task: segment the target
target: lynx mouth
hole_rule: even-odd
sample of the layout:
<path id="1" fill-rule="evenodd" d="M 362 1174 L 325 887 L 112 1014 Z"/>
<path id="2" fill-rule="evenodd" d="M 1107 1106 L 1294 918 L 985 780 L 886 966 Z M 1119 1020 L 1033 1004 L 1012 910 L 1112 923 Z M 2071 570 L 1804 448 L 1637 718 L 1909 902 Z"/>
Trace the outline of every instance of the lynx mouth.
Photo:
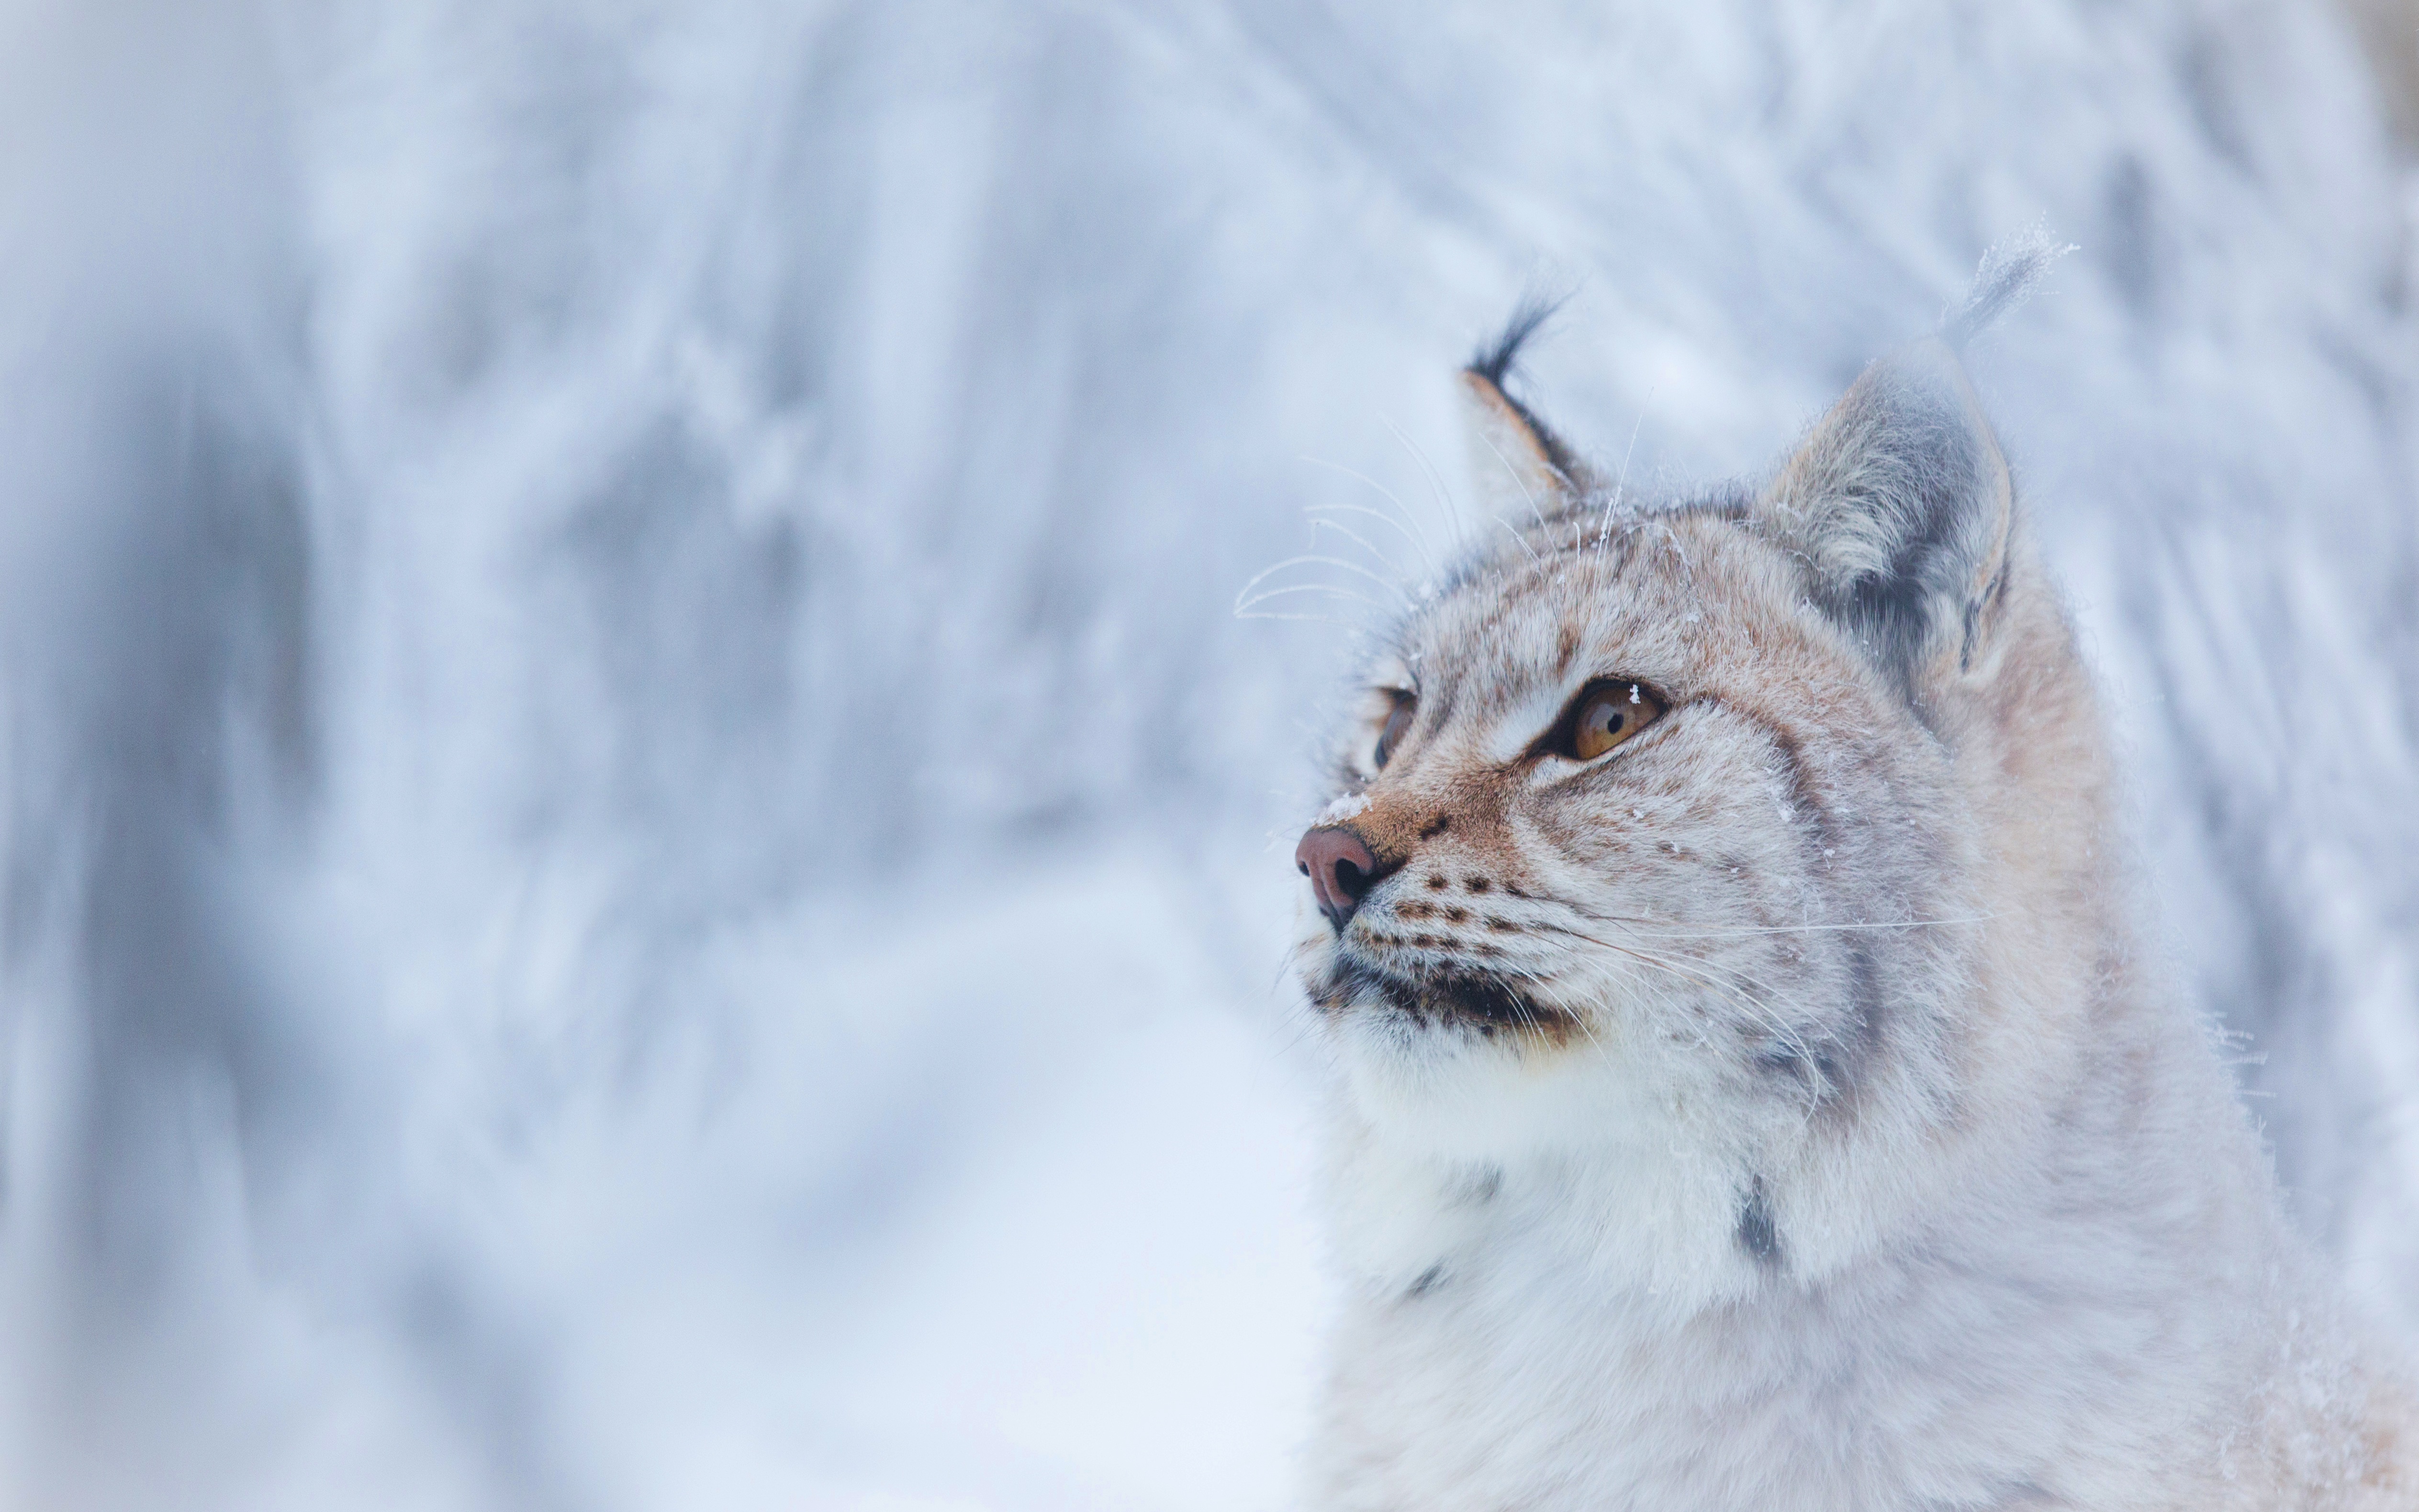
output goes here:
<path id="1" fill-rule="evenodd" d="M 1400 977 L 1349 958 L 1337 961 L 1323 990 L 1312 995 L 1320 1008 L 1333 1014 L 1372 1006 L 1428 1027 L 1466 1026 L 1490 1037 L 1502 1031 L 1526 1032 L 1560 1041 L 1579 1033 L 1579 1021 L 1566 1011 L 1540 1002 L 1498 975 L 1463 970 L 1443 970 L 1413 978 Z"/>

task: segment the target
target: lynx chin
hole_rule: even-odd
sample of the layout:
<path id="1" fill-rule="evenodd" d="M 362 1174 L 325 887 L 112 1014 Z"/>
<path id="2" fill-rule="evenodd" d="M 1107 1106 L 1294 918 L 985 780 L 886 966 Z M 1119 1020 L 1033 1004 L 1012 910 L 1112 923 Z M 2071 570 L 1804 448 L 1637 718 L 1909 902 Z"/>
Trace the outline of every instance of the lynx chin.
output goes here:
<path id="1" fill-rule="evenodd" d="M 2205 1027 L 2139 945 L 2101 711 L 2000 448 L 1957 354 L 1963 336 L 2033 270 L 1988 268 L 1967 319 L 1872 364 L 1766 481 L 1650 506 L 1617 497 L 1502 387 L 1523 324 L 1465 374 L 1485 497 L 1508 526 L 1389 632 L 1338 746 L 1333 803 L 1302 841 L 1299 976 L 1339 1069 L 1325 1190 L 1334 1250 L 1350 1281 L 1310 1459 L 1314 1506 L 1374 1511 L 2419 1508 L 2419 1421 L 2398 1364 L 2343 1313 L 2323 1269 L 2288 1229 L 2264 1150 Z"/>

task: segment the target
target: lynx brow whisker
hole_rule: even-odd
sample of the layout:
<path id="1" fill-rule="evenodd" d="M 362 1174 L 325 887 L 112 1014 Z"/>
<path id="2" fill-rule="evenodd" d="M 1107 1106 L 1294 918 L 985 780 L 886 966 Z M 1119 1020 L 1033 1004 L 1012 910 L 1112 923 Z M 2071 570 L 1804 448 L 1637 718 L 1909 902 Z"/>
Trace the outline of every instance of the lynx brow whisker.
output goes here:
<path id="1" fill-rule="evenodd" d="M 1376 583 L 1403 599 L 1408 606 L 1411 597 L 1398 583 L 1371 569 L 1344 558 L 1312 553 L 1287 558 L 1265 568 L 1249 579 L 1238 593 L 1239 602 L 1249 597 L 1259 585 L 1277 573 L 1296 566 L 1310 565 L 1333 566 L 1356 575 Z"/>
<path id="2" fill-rule="evenodd" d="M 1317 583 L 1307 583 L 1282 586 L 1262 591 L 1238 602 L 1235 607 L 1238 614 L 1275 598 L 1304 594 L 1322 594 L 1364 604 L 1382 611 L 1387 607 L 1375 599 L 1339 585 Z"/>
<path id="3" fill-rule="evenodd" d="M 1402 565 L 1362 534 L 1338 521 L 1322 517 L 1306 507 L 1304 513 L 1311 516 L 1310 524 L 1313 533 L 1321 529 L 1333 531 L 1359 546 L 1387 566 L 1398 579 L 1408 576 Z"/>
<path id="4" fill-rule="evenodd" d="M 1380 414 L 1380 421 L 1398 442 L 1408 451 L 1424 472 L 1438 501 L 1456 522 L 1463 517 L 1459 502 L 1446 486 L 1440 472 L 1422 449 L 1392 419 Z"/>
<path id="5" fill-rule="evenodd" d="M 1394 516 L 1368 506 L 1337 501 L 1303 506 L 1303 514 L 1316 517 L 1335 514 L 1348 513 L 1366 516 L 1388 525 L 1420 554 L 1423 565 L 1432 573 L 1437 570 L 1438 563 L 1427 543 L 1419 535 L 1407 529 Z"/>
<path id="6" fill-rule="evenodd" d="M 1489 511 L 1489 517 L 1506 531 L 1518 544 L 1521 545 L 1533 564 L 1542 565 L 1543 560 L 1522 532 L 1514 527 L 1499 514 Z"/>
<path id="7" fill-rule="evenodd" d="M 1608 502 L 1606 513 L 1608 527 L 1611 511 L 1626 501 L 1626 483 L 1637 442 L 1644 423 L 1659 392 L 1660 382 L 1659 378 L 1650 388 L 1650 392 L 1636 419 L 1616 480 L 1614 490 Z"/>
<path id="8" fill-rule="evenodd" d="M 1480 432 L 1479 438 L 1520 490 L 1531 508 L 1538 524 L 1544 524 L 1546 517 L 1534 495 L 1524 479 L 1489 438 Z"/>
<path id="9" fill-rule="evenodd" d="M 1238 609 L 1232 617 L 1241 620 L 1294 621 L 1323 624 L 1357 631 L 1364 627 L 1360 624 L 1334 616 L 1276 611 L 1255 612 Z"/>
<path id="10" fill-rule="evenodd" d="M 1438 471 L 1423 450 L 1396 426 L 1391 420 L 1381 416 L 1381 421 L 1413 456 L 1425 474 L 1437 498 L 1457 520 L 1463 514 L 1458 501 L 1445 486 Z M 1489 510 L 1487 514 L 1523 548 L 1533 563 L 1542 565 L 1542 559 L 1521 532 L 1514 527 L 1499 514 Z M 1539 522 L 1544 524 L 1544 516 L 1539 513 Z"/>
<path id="11" fill-rule="evenodd" d="M 1437 566 L 1438 559 L 1423 524 L 1393 490 L 1370 476 L 1348 466 L 1323 458 L 1305 455 L 1299 460 L 1333 471 L 1367 486 L 1394 506 L 1403 517 L 1399 521 L 1367 506 L 1342 504 L 1317 505 L 1312 508 L 1358 509 L 1385 520 L 1418 547 L 1432 570 Z"/>

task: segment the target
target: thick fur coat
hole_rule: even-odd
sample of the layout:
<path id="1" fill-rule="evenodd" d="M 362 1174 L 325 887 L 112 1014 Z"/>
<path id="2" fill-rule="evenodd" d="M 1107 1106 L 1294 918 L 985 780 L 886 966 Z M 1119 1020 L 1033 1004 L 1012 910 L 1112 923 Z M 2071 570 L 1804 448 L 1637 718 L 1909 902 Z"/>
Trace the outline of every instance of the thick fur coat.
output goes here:
<path id="1" fill-rule="evenodd" d="M 1648 508 L 1609 495 L 1502 386 L 1508 348 L 1467 375 L 1488 492 L 1524 528 L 1473 561 L 1397 626 L 1340 748 L 1335 803 L 1305 840 L 1301 978 L 1340 1068 L 1327 1181 L 1334 1243 L 1351 1284 L 1312 1458 L 1317 1507 L 1365 1510 L 2419 1507 L 2419 1427 L 2391 1364 L 2374 1359 L 2283 1217 L 2265 1153 L 2205 1026 L 2141 951 L 2096 696 L 1999 449 L 1950 340 L 1932 339 L 1875 363 L 1764 486 Z"/>

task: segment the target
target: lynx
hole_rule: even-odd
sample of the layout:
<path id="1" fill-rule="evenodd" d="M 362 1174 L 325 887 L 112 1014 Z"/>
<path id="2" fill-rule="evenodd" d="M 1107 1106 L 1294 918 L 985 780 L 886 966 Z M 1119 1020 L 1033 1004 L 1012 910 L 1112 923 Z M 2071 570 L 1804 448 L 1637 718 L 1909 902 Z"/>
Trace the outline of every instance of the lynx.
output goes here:
<path id="1" fill-rule="evenodd" d="M 1511 523 L 1392 630 L 1341 746 L 1334 800 L 1299 844 L 1305 896 L 1297 969 L 1338 1070 L 1325 1189 L 1334 1249 L 1350 1283 L 1311 1459 L 1315 1505 L 1334 1509 L 2419 1508 L 2411 1398 L 2288 1229 L 2264 1151 L 2211 1039 L 2138 942 L 2103 720 L 2006 460 L 1962 363 L 1962 341 L 2031 274 L 2020 261 L 1987 272 L 1961 319 L 1870 366 L 1766 482 L 1648 505 L 1610 491 L 1504 385 L 1527 322 L 1464 374 L 1487 491 Z"/>

